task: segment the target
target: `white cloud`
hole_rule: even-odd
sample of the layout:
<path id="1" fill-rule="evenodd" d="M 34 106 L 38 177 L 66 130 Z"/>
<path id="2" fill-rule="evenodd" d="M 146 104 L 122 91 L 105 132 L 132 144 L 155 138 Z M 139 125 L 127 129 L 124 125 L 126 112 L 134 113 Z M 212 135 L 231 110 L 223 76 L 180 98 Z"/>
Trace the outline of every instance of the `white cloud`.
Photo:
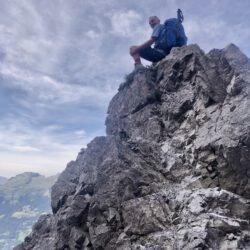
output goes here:
<path id="1" fill-rule="evenodd" d="M 112 13 L 110 19 L 111 17 L 112 30 L 113 28 L 112 33 L 118 36 L 126 37 L 130 37 L 134 35 L 134 33 L 139 27 L 139 23 L 142 19 L 141 15 L 133 10 L 129 10 L 127 11 L 121 11 Z"/>
<path id="2" fill-rule="evenodd" d="M 83 130 L 77 130 L 79 131 L 75 131 L 74 134 L 78 136 L 86 136 L 86 132 Z"/>
<path id="3" fill-rule="evenodd" d="M 29 146 L 15 146 L 13 147 L 14 151 L 26 153 L 25 152 L 31 153 L 29 152 L 40 152 L 41 150 L 37 148 Z"/>
<path id="4" fill-rule="evenodd" d="M 49 149 L 50 152 L 64 151 L 68 150 L 69 146 L 80 148 L 86 145 L 93 136 L 94 135 L 89 135 L 83 130 L 77 130 L 73 131 L 71 130 L 67 132 L 58 126 L 45 126 L 39 129 L 30 125 L 29 126 L 29 121 L 19 121 L 8 119 L 10 120 L 3 120 L 0 126 L 0 147 L 2 151 L 7 151 L 27 153 L 31 153 L 35 154 L 44 153 Z"/>
<path id="5" fill-rule="evenodd" d="M 100 132 L 96 131 L 91 134 L 86 132 L 85 130 L 73 129 L 72 128 L 66 132 L 64 128 L 57 125 L 41 126 L 40 128 L 31 126 L 29 119 L 33 120 L 30 117 L 23 120 L 17 119 L 14 116 L 1 121 L 0 130 L 0 156 L 1 160 L 0 167 L 0 175 L 10 177 L 19 173 L 30 171 L 38 172 L 47 176 L 55 174 L 64 170 L 69 161 L 76 159 L 77 155 L 81 148 L 85 147 L 94 137 L 101 134 Z"/>
<path id="6" fill-rule="evenodd" d="M 197 19 L 187 20 L 184 24 L 186 33 L 189 39 L 187 43 L 196 43 L 203 49 L 207 52 L 213 48 L 217 48 L 221 49 L 231 43 L 235 43 L 238 46 L 244 46 L 245 42 L 249 40 L 250 36 L 245 30 L 247 29 L 246 24 L 244 23 L 230 25 L 224 20 L 213 19 L 213 16 L 200 21 Z"/>
<path id="7" fill-rule="evenodd" d="M 185 28 L 185 31 L 188 36 L 193 36 L 200 35 L 201 31 L 202 33 L 203 27 L 202 25 L 199 25 L 199 23 L 193 20 L 187 20 L 187 22 L 186 20 L 184 24 Z"/>
<path id="8" fill-rule="evenodd" d="M 29 71 L 14 67 L 6 66 L 2 65 L 0 68 L 0 72 L 4 78 L 9 81 L 5 81 L 1 84 L 6 84 L 9 88 L 11 85 L 15 88 L 19 88 L 27 92 L 30 97 L 36 98 L 36 102 L 40 102 L 45 104 L 52 105 L 52 104 L 57 105 L 65 103 L 83 102 L 95 104 L 98 106 L 102 105 L 110 100 L 116 90 L 110 88 L 110 86 L 102 86 L 102 89 L 95 86 L 87 86 L 60 82 L 56 80 L 49 76 Z"/>
<path id="9" fill-rule="evenodd" d="M 67 163 L 75 159 L 79 151 L 79 147 L 73 147 L 69 144 L 66 151 L 66 145 L 64 151 L 60 150 L 56 152 L 49 152 L 50 147 L 48 147 L 48 151 L 41 154 L 26 154 L 14 152 L 9 152 L 5 151 L 0 154 L 2 163 L 0 165 L 0 170 L 1 176 L 12 177 L 18 174 L 25 172 L 37 172 L 42 174 L 46 176 L 50 176 L 58 173 L 63 171 L 66 167 Z"/>
<path id="10" fill-rule="evenodd" d="M 86 36 L 92 39 L 98 39 L 100 36 L 100 34 L 99 34 L 93 30 L 90 30 L 86 32 Z"/>
<path id="11" fill-rule="evenodd" d="M 50 126 L 39 129 L 33 128 L 27 124 L 9 120 L 10 121 L 4 121 L 0 126 L 0 156 L 1 160 L 0 167 L 0 173 L 4 176 L 10 177 L 16 174 L 29 171 L 38 172 L 47 176 L 55 174 L 64 170 L 69 161 L 76 159 L 77 155 L 81 148 L 86 147 L 87 143 L 98 134 L 88 134 L 83 130 L 78 130 L 66 132 L 57 126 Z M 13 124 L 10 127 L 9 124 Z"/>

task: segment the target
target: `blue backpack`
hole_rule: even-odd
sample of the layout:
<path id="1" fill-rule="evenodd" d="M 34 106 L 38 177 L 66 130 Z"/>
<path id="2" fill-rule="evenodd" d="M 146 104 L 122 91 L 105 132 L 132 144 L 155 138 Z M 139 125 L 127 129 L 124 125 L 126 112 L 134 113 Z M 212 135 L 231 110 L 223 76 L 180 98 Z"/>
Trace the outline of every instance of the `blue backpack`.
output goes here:
<path id="1" fill-rule="evenodd" d="M 177 18 L 172 18 L 168 19 L 164 22 L 164 26 L 155 45 L 155 48 L 158 48 L 163 50 L 169 53 L 172 47 L 180 47 L 187 44 L 187 38 L 185 34 L 184 28 L 182 24 L 183 19 L 184 21 L 183 15 L 180 9 L 178 9 L 177 14 Z"/>

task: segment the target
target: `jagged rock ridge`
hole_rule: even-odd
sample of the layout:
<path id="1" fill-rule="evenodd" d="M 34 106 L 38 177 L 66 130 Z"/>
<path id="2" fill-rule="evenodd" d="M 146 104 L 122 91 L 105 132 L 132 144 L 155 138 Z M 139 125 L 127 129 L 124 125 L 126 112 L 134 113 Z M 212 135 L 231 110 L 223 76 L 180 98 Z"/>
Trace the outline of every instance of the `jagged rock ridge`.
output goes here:
<path id="1" fill-rule="evenodd" d="M 196 44 L 180 48 L 172 49 L 171 54 L 155 66 L 130 74 L 110 103 L 106 120 L 107 136 L 95 138 L 78 156 L 76 160 L 69 164 L 52 189 L 52 207 L 54 214 L 41 217 L 33 227 L 33 231 L 16 250 L 41 249 L 159 249 L 250 249 L 249 217 L 250 213 L 250 114 L 249 110 L 250 102 L 249 96 L 250 88 L 250 61 L 236 46 L 230 45 L 222 50 L 213 50 L 205 55 Z"/>

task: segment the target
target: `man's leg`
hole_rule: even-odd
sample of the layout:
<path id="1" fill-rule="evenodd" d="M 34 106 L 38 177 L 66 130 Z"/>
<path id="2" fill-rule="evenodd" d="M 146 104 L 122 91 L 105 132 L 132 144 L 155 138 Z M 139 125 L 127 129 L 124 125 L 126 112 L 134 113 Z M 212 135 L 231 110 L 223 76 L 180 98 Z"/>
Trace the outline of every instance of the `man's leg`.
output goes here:
<path id="1" fill-rule="evenodd" d="M 139 51 L 139 56 L 145 59 L 146 60 L 153 62 L 157 62 L 163 59 L 166 55 L 157 50 L 150 47 L 144 49 Z"/>
<path id="2" fill-rule="evenodd" d="M 141 61 L 139 53 L 132 53 L 131 50 L 135 47 L 137 46 L 133 46 L 131 47 L 130 48 L 130 54 L 133 58 L 136 66 L 136 64 L 141 64 Z"/>

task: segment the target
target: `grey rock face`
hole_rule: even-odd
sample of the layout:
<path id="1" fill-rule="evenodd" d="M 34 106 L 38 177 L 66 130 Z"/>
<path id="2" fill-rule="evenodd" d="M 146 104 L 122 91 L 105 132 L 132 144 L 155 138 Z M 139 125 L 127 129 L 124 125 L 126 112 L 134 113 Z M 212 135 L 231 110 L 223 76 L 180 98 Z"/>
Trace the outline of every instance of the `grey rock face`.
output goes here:
<path id="1" fill-rule="evenodd" d="M 47 244 L 47 249 L 129 249 L 168 250 L 212 249 L 250 249 L 250 229 L 249 225 L 250 207 L 250 184 L 249 180 L 250 170 L 250 60 L 233 44 L 222 50 L 213 50 L 207 54 L 203 53 L 196 44 L 180 48 L 174 48 L 169 56 L 151 68 L 139 70 L 130 74 L 110 103 L 106 120 L 107 136 L 94 139 L 78 156 L 76 161 L 70 163 L 53 188 L 52 199 L 53 217 L 42 217 L 34 227 L 32 234 L 15 250 L 42 249 Z"/>

